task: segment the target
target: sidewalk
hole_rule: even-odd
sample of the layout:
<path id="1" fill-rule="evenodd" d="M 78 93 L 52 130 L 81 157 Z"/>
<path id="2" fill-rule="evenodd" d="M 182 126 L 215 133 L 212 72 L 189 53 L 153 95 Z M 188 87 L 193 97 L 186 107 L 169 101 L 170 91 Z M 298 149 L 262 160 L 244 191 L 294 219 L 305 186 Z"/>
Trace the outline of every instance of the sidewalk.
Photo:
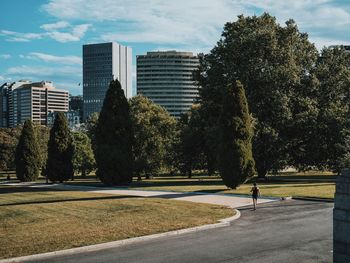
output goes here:
<path id="1" fill-rule="evenodd" d="M 139 190 L 132 190 L 116 188 L 95 187 L 85 186 L 79 186 L 63 185 L 55 184 L 53 185 L 33 185 L 30 187 L 48 187 L 57 189 L 68 190 L 86 191 L 89 192 L 107 194 L 118 195 L 135 196 L 151 198 L 161 198 L 194 202 L 221 205 L 227 206 L 233 208 L 237 208 L 249 205 L 252 205 L 252 198 L 247 196 L 242 195 L 220 194 L 210 194 L 194 192 L 183 192 L 161 191 Z M 276 201 L 280 199 L 276 198 L 259 198 L 257 203 L 266 203 Z"/>

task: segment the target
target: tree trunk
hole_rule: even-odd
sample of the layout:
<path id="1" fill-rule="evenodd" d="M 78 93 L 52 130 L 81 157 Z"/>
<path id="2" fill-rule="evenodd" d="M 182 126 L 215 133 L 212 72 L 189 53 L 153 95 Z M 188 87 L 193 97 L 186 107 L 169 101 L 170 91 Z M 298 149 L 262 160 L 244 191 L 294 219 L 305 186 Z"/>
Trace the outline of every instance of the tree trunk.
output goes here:
<path id="1" fill-rule="evenodd" d="M 261 169 L 257 169 L 258 174 L 258 178 L 261 179 L 266 179 L 267 172 L 268 172 L 266 168 L 259 168 Z"/>
<path id="2" fill-rule="evenodd" d="M 191 179 L 192 177 L 192 170 L 190 168 L 188 171 L 188 178 Z"/>
<path id="3" fill-rule="evenodd" d="M 146 179 L 150 179 L 150 175 L 148 174 L 146 174 Z"/>
<path id="4" fill-rule="evenodd" d="M 137 176 L 137 181 L 142 181 L 141 175 L 139 173 Z"/>
<path id="5" fill-rule="evenodd" d="M 81 174 L 82 178 L 86 178 L 86 171 L 85 167 L 82 167 L 81 172 Z"/>

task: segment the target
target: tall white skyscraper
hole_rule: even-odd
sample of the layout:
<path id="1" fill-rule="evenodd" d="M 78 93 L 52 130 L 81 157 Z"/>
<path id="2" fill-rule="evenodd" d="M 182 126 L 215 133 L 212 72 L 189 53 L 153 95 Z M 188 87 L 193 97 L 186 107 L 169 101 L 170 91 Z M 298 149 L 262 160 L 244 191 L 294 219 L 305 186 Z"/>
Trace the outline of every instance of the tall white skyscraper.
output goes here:
<path id="1" fill-rule="evenodd" d="M 129 47 L 120 45 L 116 43 L 101 43 L 99 44 L 93 44 L 83 45 L 83 83 L 84 119 L 85 119 L 94 112 L 100 112 L 102 107 L 106 92 L 112 79 L 118 79 L 127 98 L 132 98 L 132 49 Z"/>

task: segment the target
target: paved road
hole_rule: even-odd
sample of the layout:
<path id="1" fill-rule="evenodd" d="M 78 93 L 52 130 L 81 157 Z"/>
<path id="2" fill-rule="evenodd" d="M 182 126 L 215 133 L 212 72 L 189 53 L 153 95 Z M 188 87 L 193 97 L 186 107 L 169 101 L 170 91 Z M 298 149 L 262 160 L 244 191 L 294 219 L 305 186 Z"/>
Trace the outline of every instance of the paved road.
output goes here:
<path id="1" fill-rule="evenodd" d="M 93 263 L 98 262 L 128 263 L 137 262 L 147 263 L 198 262 L 216 262 L 225 263 L 229 262 L 260 263 L 311 263 L 332 262 L 332 215 L 333 203 L 287 200 L 260 205 L 257 211 L 253 211 L 249 208 L 240 209 L 242 214 L 241 218 L 233 222 L 230 227 L 215 229 L 167 238 L 111 249 L 54 258 L 37 262 Z"/>

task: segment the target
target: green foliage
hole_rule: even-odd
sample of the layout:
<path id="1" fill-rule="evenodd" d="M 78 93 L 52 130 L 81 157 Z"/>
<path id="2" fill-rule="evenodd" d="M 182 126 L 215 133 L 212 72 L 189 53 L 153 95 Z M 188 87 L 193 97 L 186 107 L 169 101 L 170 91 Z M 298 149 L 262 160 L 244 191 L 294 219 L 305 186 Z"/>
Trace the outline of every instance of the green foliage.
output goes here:
<path id="1" fill-rule="evenodd" d="M 237 21 L 230 23 L 226 23 L 221 39 L 209 54 L 201 57 L 201 66 L 196 75 L 200 88 L 200 100 L 206 113 L 206 118 L 211 126 L 218 126 L 217 121 L 222 110 L 222 88 L 239 79 L 244 86 L 252 114 L 257 123 L 254 141 L 253 153 L 258 169 L 258 175 L 264 177 L 268 171 L 283 168 L 290 159 L 289 153 L 291 146 L 290 141 L 297 145 L 300 139 L 292 132 L 290 123 L 294 120 L 293 114 L 306 115 L 311 107 L 300 108 L 303 112 L 294 112 L 299 102 L 293 99 L 301 93 L 301 87 L 309 89 L 308 85 L 301 85 L 308 80 L 308 74 L 317 60 L 317 49 L 309 42 L 306 34 L 300 33 L 293 20 L 287 21 L 284 27 L 278 24 L 275 18 L 265 13 L 259 17 L 255 16 L 249 17 L 239 16 Z"/>
<path id="2" fill-rule="evenodd" d="M 61 112 L 57 112 L 53 126 L 50 132 L 50 136 L 48 144 L 48 157 L 46 165 L 46 175 L 49 180 L 55 182 L 57 181 L 62 182 L 67 180 L 73 178 L 74 173 L 72 159 L 73 159 L 74 149 L 73 139 L 69 129 L 65 115 Z"/>
<path id="3" fill-rule="evenodd" d="M 37 124 L 34 123 L 33 125 L 37 139 L 37 140 L 39 147 L 40 158 L 41 162 L 40 163 L 40 167 L 43 169 L 45 169 L 46 164 L 47 160 L 48 150 L 48 144 L 50 132 L 50 129 L 47 127 L 43 125 Z"/>
<path id="4" fill-rule="evenodd" d="M 73 158 L 73 165 L 75 172 L 80 172 L 83 177 L 90 173 L 95 167 L 96 163 L 94 157 L 90 139 L 85 133 L 81 132 L 73 132 L 74 143 L 75 147 Z"/>
<path id="5" fill-rule="evenodd" d="M 32 122 L 30 120 L 26 120 L 23 127 L 19 141 L 17 146 L 15 155 L 16 173 L 17 178 L 21 181 L 34 181 L 38 178 L 40 171 L 41 165 L 41 161 L 39 147 Z"/>
<path id="6" fill-rule="evenodd" d="M 133 139 L 133 132 L 129 106 L 128 102 L 118 80 L 111 81 L 111 82 L 105 98 L 95 131 L 94 150 L 97 167 L 97 171 L 96 173 L 102 182 L 108 185 L 126 185 L 131 184 L 133 172 L 133 155 L 132 151 Z"/>
<path id="7" fill-rule="evenodd" d="M 220 130 L 218 157 L 219 171 L 224 183 L 226 186 L 234 189 L 245 181 L 254 174 L 254 160 L 252 156 L 252 143 L 251 143 L 253 135 L 252 122 L 251 118 L 249 114 L 248 105 L 242 84 L 238 81 L 233 85 L 229 85 L 224 91 L 222 110 L 219 121 L 219 132 Z"/>
<path id="8" fill-rule="evenodd" d="M 350 131 L 350 71 L 349 67 L 350 63 L 350 54 L 346 53 L 343 48 L 326 48 L 322 50 L 320 58 L 317 62 L 313 73 L 317 79 L 316 85 L 317 89 L 317 104 L 318 112 L 315 124 L 309 131 L 310 136 L 309 138 L 310 149 L 315 150 L 313 157 L 318 168 L 329 169 L 339 173 L 344 166 L 342 164 L 345 157 L 349 155 L 350 149 L 349 145 Z"/>
<path id="9" fill-rule="evenodd" d="M 99 117 L 99 113 L 97 112 L 93 112 L 87 119 L 85 125 L 86 132 L 89 137 L 93 143 L 94 140 L 95 131 L 98 121 Z"/>
<path id="10" fill-rule="evenodd" d="M 205 157 L 204 154 L 204 149 L 205 143 L 203 134 L 204 130 L 202 117 L 200 113 L 201 109 L 200 105 L 197 104 L 192 106 L 191 110 L 184 114 L 179 121 L 178 126 L 179 131 L 177 143 L 174 145 L 175 149 L 174 153 L 176 160 L 176 166 L 183 174 L 187 174 L 190 178 L 192 175 L 192 169 L 200 169 L 204 168 Z"/>
<path id="11" fill-rule="evenodd" d="M 17 128 L 0 128 L 0 170 L 14 170 L 15 168 L 15 153 L 18 142 L 21 132 L 21 128 L 19 127 Z"/>
<path id="12" fill-rule="evenodd" d="M 133 152 L 134 154 L 134 171 L 140 178 L 141 174 L 145 174 L 147 178 L 151 174 L 157 173 L 164 165 L 166 156 L 174 131 L 176 122 L 163 107 L 157 105 L 145 97 L 138 95 L 140 96 L 133 97 L 130 101 L 130 111 L 133 124 L 134 136 Z"/>

